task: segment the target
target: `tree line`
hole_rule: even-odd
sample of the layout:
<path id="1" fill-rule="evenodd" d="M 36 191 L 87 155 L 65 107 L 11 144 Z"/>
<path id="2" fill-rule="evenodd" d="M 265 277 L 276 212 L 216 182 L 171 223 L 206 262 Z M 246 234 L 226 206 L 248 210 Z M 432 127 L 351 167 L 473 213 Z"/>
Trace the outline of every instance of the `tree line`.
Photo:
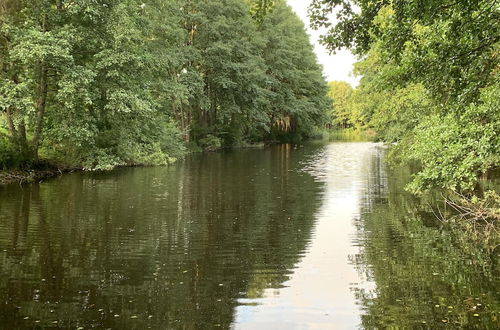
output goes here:
<path id="1" fill-rule="evenodd" d="M 102 169 L 129 164 L 165 164 L 182 155 L 187 147 L 208 149 L 267 140 L 299 140 L 308 136 L 314 127 L 322 125 L 331 101 L 326 95 L 327 87 L 302 22 L 283 1 L 229 0 L 212 1 L 186 0 L 1 0 L 0 5 L 0 156 L 0 168 L 28 166 L 42 162 L 96 169 Z"/>
<path id="2" fill-rule="evenodd" d="M 360 58 L 354 72 L 362 76 L 359 86 L 353 90 L 344 85 L 336 83 L 331 86 L 333 94 L 343 95 L 344 103 L 337 100 L 331 119 L 336 126 L 360 129 L 374 129 L 381 140 L 395 145 L 391 150 L 391 158 L 398 162 L 417 164 L 419 169 L 409 187 L 415 193 L 438 187 L 464 194 L 478 193 L 481 178 L 492 177 L 500 163 L 500 3 L 490 0 L 407 0 L 403 1 L 381 0 L 314 0 L 309 10 L 314 26 L 328 29 L 322 40 L 332 51 L 345 47 L 350 48 Z M 330 17 L 336 12 L 337 22 L 332 25 Z M 498 195 L 491 197 L 499 201 Z"/>

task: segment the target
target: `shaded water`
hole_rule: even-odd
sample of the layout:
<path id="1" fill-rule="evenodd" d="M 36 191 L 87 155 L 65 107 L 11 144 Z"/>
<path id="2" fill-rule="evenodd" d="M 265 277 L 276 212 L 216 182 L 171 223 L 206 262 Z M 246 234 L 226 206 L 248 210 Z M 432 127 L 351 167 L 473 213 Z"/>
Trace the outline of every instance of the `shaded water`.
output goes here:
<path id="1" fill-rule="evenodd" d="M 404 171 L 388 173 L 383 164 L 383 149 L 375 143 L 341 143 L 294 148 L 286 144 L 258 150 L 243 150 L 195 155 L 172 167 L 122 169 L 108 173 L 75 173 L 34 185 L 0 187 L 0 328 L 11 329 L 40 328 L 183 329 L 235 328 L 240 329 L 323 329 L 407 327 L 433 328 L 442 327 L 497 328 L 499 315 L 498 265 L 483 258 L 495 258 L 480 251 L 467 251 L 437 227 L 430 206 L 402 192 L 402 188 L 409 175 Z"/>

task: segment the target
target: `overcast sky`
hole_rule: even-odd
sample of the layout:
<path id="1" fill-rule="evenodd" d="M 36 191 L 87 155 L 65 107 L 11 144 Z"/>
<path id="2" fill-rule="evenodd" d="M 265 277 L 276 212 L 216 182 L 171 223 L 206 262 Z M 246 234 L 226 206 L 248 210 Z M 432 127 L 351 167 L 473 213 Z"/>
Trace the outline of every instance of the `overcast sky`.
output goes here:
<path id="1" fill-rule="evenodd" d="M 309 20 L 307 16 L 307 8 L 312 0 L 287 0 L 288 3 L 292 8 L 304 22 L 313 44 L 319 61 L 323 66 L 325 75 L 328 81 L 337 80 L 341 80 L 350 83 L 353 87 L 357 86 L 359 79 L 351 75 L 353 63 L 357 60 L 348 50 L 343 50 L 334 55 L 329 55 L 328 51 L 318 42 L 320 33 L 321 32 L 312 30 L 309 26 Z"/>

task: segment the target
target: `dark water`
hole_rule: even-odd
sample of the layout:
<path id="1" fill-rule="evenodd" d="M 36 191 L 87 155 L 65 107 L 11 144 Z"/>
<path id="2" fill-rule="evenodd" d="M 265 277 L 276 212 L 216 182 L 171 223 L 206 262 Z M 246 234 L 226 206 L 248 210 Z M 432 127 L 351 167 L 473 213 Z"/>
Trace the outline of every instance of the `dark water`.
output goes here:
<path id="1" fill-rule="evenodd" d="M 430 205 L 403 192 L 402 188 L 409 175 L 405 170 L 388 172 L 383 163 L 383 148 L 376 143 L 341 143 L 294 148 L 288 145 L 255 150 L 230 151 L 197 155 L 170 167 L 123 169 L 107 173 L 76 173 L 24 187 L 14 186 L 0 187 L 0 329 L 228 329 L 457 328 L 497 329 L 500 325 L 498 255 L 462 244 L 458 238 L 440 229 Z"/>

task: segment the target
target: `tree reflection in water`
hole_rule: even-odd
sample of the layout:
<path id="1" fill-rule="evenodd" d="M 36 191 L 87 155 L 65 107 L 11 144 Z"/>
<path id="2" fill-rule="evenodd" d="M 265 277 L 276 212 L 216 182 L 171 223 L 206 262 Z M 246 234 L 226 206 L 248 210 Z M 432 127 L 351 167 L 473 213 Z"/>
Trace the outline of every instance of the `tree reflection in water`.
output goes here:
<path id="1" fill-rule="evenodd" d="M 359 164 L 346 157 L 343 161 L 346 170 L 351 165 L 361 166 L 352 185 L 340 165 L 328 170 L 331 176 L 323 179 L 304 169 L 313 159 L 325 166 L 335 165 L 321 162 L 325 146 L 313 145 L 302 148 L 282 145 L 260 150 L 244 150 L 196 155 L 175 166 L 168 167 L 122 169 L 108 173 L 76 173 L 29 186 L 0 187 L 0 324 L 7 329 L 30 328 L 111 328 L 115 329 L 178 328 L 189 329 L 228 328 L 234 325 L 237 310 L 247 303 L 261 302 L 270 289 L 286 293 L 295 278 L 302 278 L 305 290 L 313 284 L 321 289 L 321 283 L 311 283 L 300 267 L 314 261 L 315 246 L 326 238 L 313 231 L 322 229 L 331 206 L 340 211 L 349 206 L 341 203 L 343 195 L 356 190 L 356 209 L 345 213 L 353 235 L 326 240 L 332 247 L 346 240 L 351 259 L 335 258 L 337 265 L 356 270 L 361 281 L 357 283 L 337 282 L 347 290 L 357 307 L 351 310 L 364 328 L 437 328 L 441 327 L 498 328 L 499 307 L 497 254 L 469 244 L 458 235 L 443 229 L 430 208 L 437 203 L 430 198 L 418 199 L 404 192 L 403 187 L 409 176 L 408 168 L 390 172 L 383 164 L 383 153 L 376 152 Z M 324 271 L 324 288 L 335 288 L 327 282 L 335 280 L 334 273 Z M 325 200 L 332 196 L 340 203 Z M 358 149 L 347 146 L 346 151 Z"/>
<path id="2" fill-rule="evenodd" d="M 373 163 L 373 171 L 383 174 L 371 176 L 376 181 L 368 186 L 383 186 L 381 191 L 372 191 L 367 195 L 364 211 L 357 222 L 358 232 L 356 243 L 362 248 L 362 252 L 351 259 L 361 273 L 365 274 L 368 280 L 376 282 L 376 289 L 372 290 L 356 289 L 355 292 L 363 308 L 362 327 L 367 329 L 380 328 L 462 328 L 499 329 L 500 308 L 498 252 L 469 241 L 464 237 L 465 233 L 446 230 L 436 216 L 438 208 L 444 212 L 442 202 L 440 206 L 438 194 L 417 198 L 405 192 L 404 187 L 410 178 L 410 168 L 399 168 L 380 172 L 378 163 Z M 376 183 L 382 178 L 386 178 L 388 185 Z"/>

